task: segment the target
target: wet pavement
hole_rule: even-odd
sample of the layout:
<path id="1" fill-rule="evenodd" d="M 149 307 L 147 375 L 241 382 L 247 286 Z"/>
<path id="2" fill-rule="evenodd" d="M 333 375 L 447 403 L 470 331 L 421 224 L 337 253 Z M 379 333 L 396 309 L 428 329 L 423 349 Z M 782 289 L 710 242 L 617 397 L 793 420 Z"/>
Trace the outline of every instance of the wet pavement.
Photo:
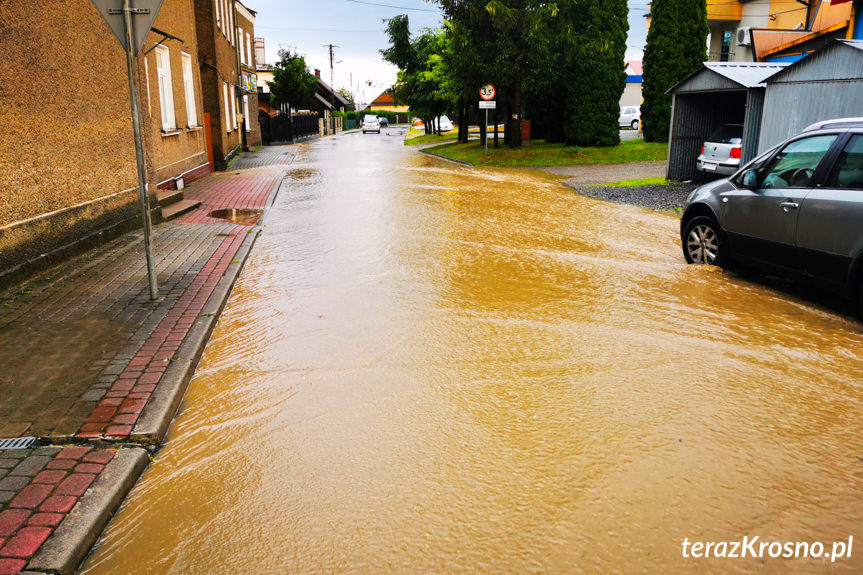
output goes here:
<path id="1" fill-rule="evenodd" d="M 37 572 L 68 573 L 76 568 L 146 464 L 146 450 L 133 444 L 158 444 L 162 439 L 209 333 L 257 233 L 255 225 L 267 203 L 275 194 L 287 164 L 297 151 L 296 145 L 262 149 L 245 163 L 252 163 L 246 171 L 208 176 L 186 189 L 186 195 L 201 205 L 177 220 L 156 226 L 153 233 L 161 299 L 149 301 L 141 232 L 127 234 L 57 266 L 20 285 L 0 292 L 0 575 L 15 574 L 23 568 Z"/>
<path id="2" fill-rule="evenodd" d="M 847 573 L 863 571 L 863 551 L 832 564 L 825 558 L 697 559 L 682 557 L 682 541 L 740 541 L 745 536 L 771 541 L 845 542 L 863 521 L 863 404 L 863 328 L 853 319 L 720 269 L 684 265 L 676 217 L 581 197 L 558 182 L 523 171 L 465 168 L 415 152 L 394 136 L 347 134 L 302 147 L 214 334 L 165 446 L 140 481 L 83 572 L 89 575 L 115 573 L 716 573 Z"/>

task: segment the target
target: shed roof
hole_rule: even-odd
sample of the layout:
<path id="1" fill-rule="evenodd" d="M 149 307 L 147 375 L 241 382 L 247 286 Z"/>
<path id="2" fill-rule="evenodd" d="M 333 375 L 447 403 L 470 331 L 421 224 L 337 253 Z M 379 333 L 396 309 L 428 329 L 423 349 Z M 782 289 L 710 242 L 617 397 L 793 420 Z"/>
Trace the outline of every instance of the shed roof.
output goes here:
<path id="1" fill-rule="evenodd" d="M 806 57 L 794 62 L 785 70 L 770 78 L 770 82 L 779 81 L 807 81 L 857 79 L 863 78 L 863 40 L 855 40 L 837 39 Z"/>
<path id="2" fill-rule="evenodd" d="M 671 88 L 667 93 L 684 93 L 706 91 L 739 90 L 766 87 L 765 80 L 790 64 L 783 62 L 772 62 L 768 63 L 756 62 L 705 62 L 702 69 L 695 72 Z"/>

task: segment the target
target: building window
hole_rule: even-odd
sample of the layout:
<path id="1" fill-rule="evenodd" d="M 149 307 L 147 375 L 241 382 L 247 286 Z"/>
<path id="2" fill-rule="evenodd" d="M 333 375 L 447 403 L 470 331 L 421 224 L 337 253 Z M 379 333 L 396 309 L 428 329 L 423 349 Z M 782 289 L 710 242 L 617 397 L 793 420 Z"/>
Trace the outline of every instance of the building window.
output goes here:
<path id="1" fill-rule="evenodd" d="M 239 40 L 237 47 L 239 55 L 240 63 L 242 64 L 246 64 L 245 53 L 243 39 L 243 32 L 242 28 L 237 28 L 238 41 Z"/>
<path id="2" fill-rule="evenodd" d="M 160 45 L 155 51 L 157 68 L 158 85 L 160 102 L 160 107 L 162 122 L 162 130 L 166 132 L 176 129 L 176 123 L 174 110 L 173 91 L 171 76 L 170 59 L 170 54 L 168 48 Z"/>
<path id="3" fill-rule="evenodd" d="M 234 36 L 234 8 L 232 0 L 228 0 L 228 6 L 229 10 L 228 15 L 228 22 L 229 26 L 228 29 L 228 37 L 232 45 L 233 45 L 235 41 Z"/>
<path id="4" fill-rule="evenodd" d="M 253 54 L 251 46 L 251 40 L 250 33 L 246 32 L 246 48 L 248 63 L 251 67 L 255 66 Z"/>
<path id="5" fill-rule="evenodd" d="M 722 40 L 720 57 L 720 61 L 729 61 L 733 31 L 725 31 L 723 34 Z"/>
<path id="6" fill-rule="evenodd" d="M 249 114 L 249 99 L 248 95 L 243 95 L 243 110 L 245 121 L 245 128 L 246 132 L 250 132 L 251 128 Z"/>
<path id="7" fill-rule="evenodd" d="M 236 95 L 232 94 L 230 99 L 231 105 L 233 122 L 233 126 L 235 130 L 238 128 L 238 125 L 236 113 Z M 233 88 L 230 89 L 233 90 Z"/>
<path id="8" fill-rule="evenodd" d="M 194 127 L 198 125 L 194 87 L 194 81 L 191 55 L 182 52 L 183 79 L 185 92 L 187 116 L 187 127 Z"/>
<path id="9" fill-rule="evenodd" d="M 223 94 L 225 114 L 225 124 L 226 132 L 231 133 L 230 114 L 230 108 L 228 93 L 228 84 L 223 81 Z"/>

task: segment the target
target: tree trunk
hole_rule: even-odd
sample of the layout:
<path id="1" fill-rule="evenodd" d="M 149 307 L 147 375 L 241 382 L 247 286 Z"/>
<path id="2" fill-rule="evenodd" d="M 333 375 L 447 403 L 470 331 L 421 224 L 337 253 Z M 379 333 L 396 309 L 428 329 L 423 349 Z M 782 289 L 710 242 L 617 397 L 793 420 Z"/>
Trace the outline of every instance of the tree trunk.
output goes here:
<path id="1" fill-rule="evenodd" d="M 498 122 L 498 109 L 496 106 L 493 113 L 494 131 L 494 148 L 499 148 Z"/>
<path id="2" fill-rule="evenodd" d="M 522 80 L 520 72 L 516 77 L 513 89 L 513 102 L 509 125 L 511 125 L 511 132 L 509 140 L 509 144 L 511 148 L 517 148 L 521 147 L 521 96 Z"/>
<path id="3" fill-rule="evenodd" d="M 458 106 L 458 136 L 457 140 L 460 142 L 466 142 L 467 138 L 465 137 L 467 128 L 465 124 L 465 105 L 463 99 L 459 99 Z"/>

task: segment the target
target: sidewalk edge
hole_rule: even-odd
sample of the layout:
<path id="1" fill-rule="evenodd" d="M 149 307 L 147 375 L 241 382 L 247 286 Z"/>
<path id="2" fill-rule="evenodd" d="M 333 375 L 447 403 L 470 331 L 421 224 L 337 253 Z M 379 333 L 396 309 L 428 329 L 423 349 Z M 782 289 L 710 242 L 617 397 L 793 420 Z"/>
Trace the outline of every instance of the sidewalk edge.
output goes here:
<path id="1" fill-rule="evenodd" d="M 171 363 L 132 431 L 130 441 L 151 445 L 161 444 L 179 408 L 186 390 L 218 320 L 243 269 L 253 246 L 262 228 L 264 217 L 261 221 L 250 229 L 233 258 L 237 263 L 230 264 L 202 309 L 201 314 L 195 321 L 176 354 L 179 359 Z M 283 175 L 275 183 L 266 204 L 266 210 L 274 202 L 285 179 Z"/>
<path id="2" fill-rule="evenodd" d="M 472 167 L 476 167 L 475 165 L 467 161 L 450 158 L 443 155 L 437 153 L 431 152 L 421 149 L 416 151 L 431 156 L 439 158 L 452 162 L 465 166 Z"/>
<path id="3" fill-rule="evenodd" d="M 99 537 L 111 518 L 148 464 L 148 457 L 145 449 L 135 447 L 120 449 L 65 519 L 28 564 L 27 569 L 53 573 L 70 574 L 76 570 Z"/>

